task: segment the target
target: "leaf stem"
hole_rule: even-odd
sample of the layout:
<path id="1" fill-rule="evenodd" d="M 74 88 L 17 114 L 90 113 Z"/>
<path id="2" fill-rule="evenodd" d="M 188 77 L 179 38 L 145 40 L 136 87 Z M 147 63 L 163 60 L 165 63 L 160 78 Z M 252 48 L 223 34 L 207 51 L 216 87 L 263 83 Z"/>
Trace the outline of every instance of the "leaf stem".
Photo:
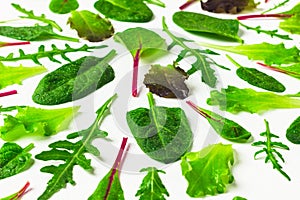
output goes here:
<path id="1" fill-rule="evenodd" d="M 226 55 L 226 56 L 235 66 L 239 68 L 243 68 L 243 66 L 238 63 L 231 57 L 227 54 Z"/>
<path id="2" fill-rule="evenodd" d="M 218 122 L 220 122 L 220 120 L 218 120 L 212 117 L 212 116 L 205 112 L 198 106 L 191 101 L 186 101 L 186 103 L 190 106 L 198 113 L 205 118 L 208 118 Z"/>
<path id="3" fill-rule="evenodd" d="M 57 39 L 69 41 L 74 42 L 79 42 L 79 39 L 77 38 L 70 37 L 57 34 L 53 34 L 52 37 Z"/>
<path id="4" fill-rule="evenodd" d="M 146 0 L 148 3 L 159 6 L 164 8 L 165 6 L 165 4 L 159 0 Z"/>
<path id="5" fill-rule="evenodd" d="M 142 46 L 140 41 L 140 44 L 139 49 L 137 49 L 136 53 L 133 59 L 133 71 L 132 88 L 132 95 L 133 97 L 137 97 L 138 95 L 137 87 L 138 77 L 138 72 L 139 62 Z"/>
<path id="6" fill-rule="evenodd" d="M 262 66 L 271 70 L 285 74 L 300 76 L 300 74 L 295 72 L 289 71 L 288 71 L 281 69 L 271 66 L 258 62 L 256 63 L 261 66 Z"/>
<path id="7" fill-rule="evenodd" d="M 11 91 L 0 93 L 0 97 L 3 97 L 11 95 L 17 94 L 17 90 L 13 90 Z"/>
<path id="8" fill-rule="evenodd" d="M 10 46 L 23 45 L 30 44 L 30 42 L 28 41 L 24 41 L 26 42 L 0 42 L 0 47 Z"/>
<path id="9" fill-rule="evenodd" d="M 147 94 L 148 100 L 150 108 L 153 108 L 155 106 L 155 102 L 153 96 L 154 95 L 150 92 L 148 93 Z"/>
<path id="10" fill-rule="evenodd" d="M 244 20 L 256 18 L 267 18 L 271 17 L 280 18 L 288 18 L 292 16 L 291 14 L 252 14 L 254 15 L 250 15 L 238 16 L 237 19 L 240 20 Z"/>
<path id="11" fill-rule="evenodd" d="M 190 6 L 192 4 L 196 2 L 197 1 L 199 0 L 189 0 L 178 8 L 181 10 L 183 10 Z"/>
<path id="12" fill-rule="evenodd" d="M 23 197 L 24 195 L 27 191 L 27 190 L 30 185 L 31 184 L 27 181 L 25 185 L 25 186 L 16 193 L 7 197 L 3 198 L 0 199 L 1 200 L 17 200 L 21 199 L 22 195 Z"/>

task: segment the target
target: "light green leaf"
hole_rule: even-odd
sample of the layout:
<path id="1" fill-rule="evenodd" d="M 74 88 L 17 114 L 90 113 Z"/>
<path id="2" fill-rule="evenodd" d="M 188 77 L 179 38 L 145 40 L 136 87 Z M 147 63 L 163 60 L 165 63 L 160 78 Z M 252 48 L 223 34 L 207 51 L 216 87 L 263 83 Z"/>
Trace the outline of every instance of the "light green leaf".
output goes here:
<path id="1" fill-rule="evenodd" d="M 293 34 L 300 34 L 300 13 L 299 13 L 297 14 L 296 14 L 287 19 L 283 20 L 285 21 L 280 22 L 279 27 L 280 28 L 285 31 L 289 32 Z"/>

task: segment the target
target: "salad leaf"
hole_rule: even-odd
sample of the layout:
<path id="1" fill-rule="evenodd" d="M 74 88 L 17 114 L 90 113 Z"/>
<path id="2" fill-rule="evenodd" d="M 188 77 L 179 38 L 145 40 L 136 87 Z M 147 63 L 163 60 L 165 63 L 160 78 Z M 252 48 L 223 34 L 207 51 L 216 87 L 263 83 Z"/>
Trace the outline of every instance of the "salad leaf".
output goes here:
<path id="1" fill-rule="evenodd" d="M 0 198 L 0 200 L 18 200 L 24 196 L 28 191 L 29 190 L 27 190 L 30 185 L 30 184 L 31 183 L 27 182 L 24 187 L 17 192 L 13 194 L 3 198 Z"/>
<path id="2" fill-rule="evenodd" d="M 185 83 L 184 82 L 188 77 L 184 70 L 183 70 L 179 67 L 174 67 L 173 65 L 169 65 L 165 67 L 158 65 L 152 65 L 149 71 L 145 76 L 143 82 L 150 91 L 151 92 L 158 95 L 158 96 L 168 98 L 176 98 L 183 99 L 187 97 L 188 97 L 189 90 Z"/>
<path id="3" fill-rule="evenodd" d="M 147 173 L 142 182 L 140 186 L 140 188 L 137 192 L 135 196 L 139 196 L 139 200 L 146 200 L 150 199 L 155 200 L 165 200 L 165 196 L 169 196 L 169 194 L 162 182 L 159 176 L 159 173 L 165 173 L 164 171 L 156 169 L 155 167 L 148 167 L 150 168 L 145 168 L 140 171 L 143 172 L 147 172 Z"/>
<path id="4" fill-rule="evenodd" d="M 231 167 L 234 163 L 234 153 L 231 145 L 225 145 L 220 143 L 208 146 L 198 152 L 190 152 L 185 154 L 181 159 L 181 166 L 182 174 L 188 182 L 187 194 L 191 197 L 203 197 L 207 195 L 215 195 L 226 192 L 226 187 L 234 181 L 234 178 L 231 171 Z"/>
<path id="5" fill-rule="evenodd" d="M 192 132 L 189 126 L 188 121 L 184 112 L 181 108 L 174 108 L 162 107 L 156 106 L 153 98 L 152 93 L 148 93 L 148 101 L 151 109 L 145 108 L 138 108 L 134 110 L 129 111 L 126 116 L 127 122 L 130 129 L 140 148 L 144 152 L 150 157 L 155 160 L 165 163 L 169 163 L 177 161 L 183 154 L 190 150 L 192 143 Z"/>
<path id="6" fill-rule="evenodd" d="M 124 45 L 128 49 L 131 54 L 133 58 L 133 71 L 132 92 L 132 96 L 137 97 L 138 95 L 137 87 L 138 73 L 139 61 L 142 56 L 147 53 L 148 55 L 155 52 L 159 50 L 163 50 L 167 49 L 165 41 L 161 36 L 154 32 L 146 29 L 144 28 L 137 27 L 135 28 L 131 28 L 126 30 L 122 32 L 116 33 L 114 37 L 115 41 L 116 41 Z"/>
<path id="7" fill-rule="evenodd" d="M 80 41 L 76 38 L 74 38 L 57 34 L 53 31 L 53 27 L 50 25 L 43 26 L 36 24 L 38 25 L 32 26 L 18 27 L 4 26 L 0 26 L 0 35 L 7 37 L 8 37 L 19 40 L 32 41 L 36 41 L 50 39 L 56 39 L 69 41 L 73 42 L 77 42 Z"/>
<path id="8" fill-rule="evenodd" d="M 116 50 L 111 50 L 105 57 L 101 58 L 95 57 L 93 56 L 83 57 L 73 62 L 64 65 L 48 74 L 43 78 L 40 81 L 32 96 L 32 100 L 36 103 L 43 105 L 56 105 L 64 103 L 73 101 L 84 97 L 100 88 L 113 80 L 115 76 L 112 67 L 108 63 L 116 54 Z"/>
<path id="9" fill-rule="evenodd" d="M 50 25 L 54 28 L 55 28 L 60 31 L 62 31 L 62 28 L 54 21 L 46 18 L 45 14 L 43 14 L 40 16 L 36 16 L 33 12 L 32 10 L 28 11 L 20 6 L 19 4 L 12 3 L 11 5 L 17 10 L 22 13 L 26 15 L 27 16 L 20 16 L 20 18 L 31 19 L 40 21 Z"/>
<path id="10" fill-rule="evenodd" d="M 30 67 L 24 67 L 21 65 L 18 67 L 5 66 L 1 61 L 0 63 L 0 89 L 2 89 L 10 85 L 17 84 L 22 84 L 22 81 L 33 76 L 46 72 L 47 70 L 46 68 L 42 66 Z"/>
<path id="11" fill-rule="evenodd" d="M 248 56 L 249 59 L 255 60 L 259 60 L 264 61 L 267 65 L 278 64 L 278 65 L 285 64 L 295 63 L 300 62 L 300 50 L 295 46 L 290 48 L 286 48 L 283 43 L 277 44 L 272 44 L 264 42 L 263 43 L 257 44 L 242 45 L 234 46 L 221 46 L 217 45 L 200 43 L 200 45 L 208 47 L 234 53 L 243 55 Z"/>
<path id="12" fill-rule="evenodd" d="M 214 35 L 220 36 L 225 38 L 234 40 L 242 43 L 243 41 L 238 35 L 239 27 L 239 23 L 237 20 L 229 19 L 221 19 L 198 13 L 191 12 L 179 11 L 180 12 L 176 12 L 173 16 L 173 20 L 175 24 L 187 31 L 193 32 L 196 33 L 208 33 Z"/>
<path id="13" fill-rule="evenodd" d="M 6 141 L 13 141 L 23 137 L 36 136 L 50 136 L 55 134 L 63 130 L 67 129 L 73 117 L 78 111 L 79 107 L 71 107 L 55 109 L 50 109 L 52 110 L 47 109 L 37 108 L 26 106 L 24 107 L 16 107 L 18 113 L 14 116 L 10 115 L 6 115 L 4 119 L 4 125 L 0 127 L 0 138 Z"/>
<path id="14" fill-rule="evenodd" d="M 297 3 L 296 5 L 289 10 L 281 13 L 282 14 L 288 14 L 292 15 L 296 14 L 300 14 L 300 3 Z"/>
<path id="15" fill-rule="evenodd" d="M 227 89 L 222 88 L 220 92 L 216 90 L 210 91 L 210 98 L 207 99 L 207 103 L 210 105 L 218 105 L 221 110 L 225 110 L 234 114 L 236 114 L 243 111 L 251 113 L 256 113 L 261 114 L 265 112 L 273 109 L 296 108 L 300 108 L 300 100 L 296 98 L 290 97 L 287 95 L 280 95 L 269 92 L 258 92 L 250 88 L 240 89 L 236 87 L 229 85 Z"/>
<path id="16" fill-rule="evenodd" d="M 202 79 L 202 81 L 211 87 L 215 87 L 217 79 L 215 74 L 215 70 L 210 67 L 210 62 L 215 63 L 205 55 L 204 56 L 203 51 L 202 51 L 198 49 L 193 49 L 189 47 L 184 43 L 187 42 L 193 42 L 193 41 L 178 37 L 172 34 L 169 30 L 165 22 L 165 20 L 163 17 L 163 31 L 165 31 L 173 41 L 169 46 L 169 50 L 170 49 L 177 45 L 183 48 L 183 49 L 178 56 L 176 60 L 176 63 L 180 61 L 184 58 L 188 56 L 192 56 L 196 58 L 196 60 L 192 65 L 192 67 L 186 73 L 190 75 L 197 71 L 201 71 Z"/>
<path id="17" fill-rule="evenodd" d="M 155 4 L 162 7 L 166 6 L 161 2 L 162 1 L 157 0 L 98 0 L 94 5 L 95 9 L 102 13 L 105 17 L 119 21 L 134 22 L 146 22 L 150 21 L 153 17 L 153 13 L 151 10 L 144 2 Z"/>
<path id="18" fill-rule="evenodd" d="M 262 66 L 271 70 L 279 72 L 290 76 L 295 78 L 300 79 L 300 63 L 296 63 L 291 65 L 285 66 L 279 66 L 281 65 L 276 66 L 272 65 L 274 66 L 269 66 L 259 62 L 256 64 L 258 64 Z"/>
<path id="19" fill-rule="evenodd" d="M 243 10 L 247 9 L 251 9 L 255 8 L 257 4 L 253 1 L 255 0 L 209 0 L 207 1 L 200 1 L 201 3 L 201 7 L 202 9 L 210 12 L 219 13 L 228 13 L 235 14 L 240 12 Z"/>
<path id="20" fill-rule="evenodd" d="M 93 193 L 88 199 L 89 200 L 96 200 L 100 199 L 109 200 L 124 200 L 124 196 L 123 192 L 119 178 L 119 172 L 122 159 L 123 153 L 125 150 L 126 145 L 127 141 L 128 138 L 123 138 L 122 142 L 121 147 L 118 154 L 114 164 L 112 168 L 107 174 L 99 183 L 96 189 Z"/>
<path id="21" fill-rule="evenodd" d="M 32 155 L 28 152 L 34 148 L 34 144 L 32 143 L 25 147 L 24 149 L 17 144 L 15 143 L 6 142 L 0 149 L 0 179 L 2 179 L 15 175 L 24 171 L 32 166 L 33 162 L 31 158 Z"/>
<path id="22" fill-rule="evenodd" d="M 76 0 L 51 0 L 50 4 L 49 5 L 50 10 L 55 13 L 60 14 L 64 14 L 69 13 L 73 10 L 76 10 L 79 6 L 78 1 Z"/>
<path id="23" fill-rule="evenodd" d="M 71 12 L 71 16 L 68 20 L 68 24 L 69 23 L 71 28 L 75 29 L 77 32 L 79 37 L 83 38 L 91 42 L 97 42 L 102 41 L 112 36 L 114 32 L 114 28 L 109 20 L 93 13 L 87 10 L 83 10 L 81 11 L 73 11 Z"/>
<path id="24" fill-rule="evenodd" d="M 274 78 L 254 68 L 250 68 L 241 66 L 241 65 L 231 58 L 230 56 L 226 55 L 229 60 L 235 65 L 239 68 L 236 71 L 237 76 L 243 80 L 254 86 L 270 91 L 279 92 L 284 92 L 285 90 L 285 86 Z"/>
<path id="25" fill-rule="evenodd" d="M 288 128 L 286 132 L 286 138 L 291 142 L 295 144 L 300 144 L 300 117 L 296 118 Z"/>
<path id="26" fill-rule="evenodd" d="M 37 200 L 46 200 L 53 196 L 57 192 L 63 188 L 67 187 L 67 183 L 74 185 L 76 184 L 73 178 L 73 172 L 74 166 L 78 165 L 84 169 L 88 171 L 94 170 L 91 165 L 91 160 L 86 158 L 85 154 L 88 152 L 95 156 L 99 156 L 100 154 L 99 150 L 92 144 L 93 140 L 97 138 L 105 138 L 108 134 L 107 132 L 97 129 L 105 117 L 109 112 L 110 106 L 113 101 L 116 97 L 116 95 L 114 95 L 105 102 L 96 112 L 97 116 L 95 120 L 91 126 L 87 129 L 72 133 L 67 136 L 67 139 L 72 139 L 81 138 L 76 142 L 71 142 L 67 140 L 61 140 L 53 143 L 48 146 L 52 149 L 51 150 L 42 152 L 34 157 L 37 159 L 47 161 L 51 161 L 55 160 L 64 162 L 57 166 L 51 165 L 41 168 L 41 172 L 49 173 L 53 175 L 49 181 L 47 187 L 43 193 Z"/>
<path id="27" fill-rule="evenodd" d="M 246 200 L 248 199 L 238 196 L 236 196 L 232 199 L 235 200 Z"/>
<path id="28" fill-rule="evenodd" d="M 251 133 L 235 122 L 229 119 L 223 117 L 211 111 L 201 108 L 197 106 L 192 102 L 187 100 L 187 104 L 191 106 L 192 108 L 206 119 L 207 119 L 210 124 L 214 129 L 221 137 L 230 141 L 236 142 L 243 143 L 247 142 L 251 136 Z"/>
<path id="29" fill-rule="evenodd" d="M 266 131 L 260 134 L 262 136 L 266 137 L 266 141 L 261 141 L 255 142 L 251 145 L 254 146 L 263 146 L 263 149 L 257 151 L 254 155 L 255 160 L 258 154 L 264 153 L 266 154 L 265 163 L 269 162 L 269 160 L 272 164 L 274 169 L 278 170 L 282 175 L 290 181 L 291 180 L 289 176 L 282 170 L 282 166 L 280 165 L 279 165 L 277 157 L 283 162 L 285 162 L 283 158 L 282 154 L 277 151 L 276 148 L 284 149 L 285 150 L 289 150 L 289 147 L 284 144 L 280 142 L 274 142 L 273 143 L 272 138 L 278 138 L 280 137 L 276 135 L 271 133 L 270 131 L 269 124 L 267 120 L 264 120 L 266 127 Z"/>
<path id="30" fill-rule="evenodd" d="M 287 19 L 283 20 L 285 21 L 280 22 L 279 27 L 283 30 L 289 32 L 293 34 L 300 34 L 300 13 L 298 14 L 296 14 Z"/>
<path id="31" fill-rule="evenodd" d="M 42 65 L 39 61 L 40 57 L 41 58 L 47 57 L 50 61 L 58 63 L 62 63 L 60 61 L 54 58 L 55 55 L 59 55 L 65 60 L 69 62 L 73 62 L 66 56 L 66 53 L 83 51 L 85 52 L 89 52 L 93 49 L 99 49 L 107 47 L 108 46 L 103 45 L 99 46 L 89 46 L 85 44 L 81 47 L 77 48 L 73 48 L 69 46 L 71 45 L 65 44 L 65 49 L 60 49 L 54 44 L 51 45 L 52 50 L 45 50 L 45 46 L 43 45 L 39 46 L 38 51 L 37 53 L 29 54 L 25 54 L 25 52 L 21 49 L 19 49 L 19 56 L 14 57 L 14 53 L 11 53 L 5 57 L 0 56 L 0 61 L 14 61 L 25 60 L 29 59 L 33 61 L 37 64 Z"/>

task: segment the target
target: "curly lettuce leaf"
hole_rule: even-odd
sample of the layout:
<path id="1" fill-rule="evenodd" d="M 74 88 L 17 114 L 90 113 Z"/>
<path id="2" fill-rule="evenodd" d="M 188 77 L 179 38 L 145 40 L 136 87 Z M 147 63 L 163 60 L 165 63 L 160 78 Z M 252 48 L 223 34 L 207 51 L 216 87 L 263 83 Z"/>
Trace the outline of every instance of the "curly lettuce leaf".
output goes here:
<path id="1" fill-rule="evenodd" d="M 198 152 L 190 152 L 184 155 L 181 159 L 181 167 L 182 173 L 185 177 L 188 182 L 187 194 L 191 197 L 203 197 L 207 195 L 215 195 L 226 192 L 226 186 L 234 181 L 234 178 L 231 171 L 231 167 L 234 163 L 234 153 L 231 145 L 224 145 L 220 143 L 206 147 Z"/>

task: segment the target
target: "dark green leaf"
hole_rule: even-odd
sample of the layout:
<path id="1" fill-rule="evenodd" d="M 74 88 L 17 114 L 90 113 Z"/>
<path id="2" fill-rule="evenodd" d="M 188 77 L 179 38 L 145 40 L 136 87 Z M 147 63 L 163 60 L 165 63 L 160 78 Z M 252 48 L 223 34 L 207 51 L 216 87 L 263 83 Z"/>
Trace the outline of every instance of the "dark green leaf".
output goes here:
<path id="1" fill-rule="evenodd" d="M 105 57 L 101 58 L 91 56 L 87 57 L 83 57 L 73 62 L 69 63 L 46 75 L 40 82 L 34 92 L 32 98 L 34 102 L 44 105 L 55 105 L 76 100 L 84 97 L 100 88 L 114 79 L 114 71 L 108 63 L 116 54 L 116 50 L 111 50 Z"/>
<path id="2" fill-rule="evenodd" d="M 298 118 L 294 120 L 287 130 L 286 133 L 286 138 L 291 142 L 295 144 L 300 144 L 300 117 L 298 117 Z"/>
<path id="3" fill-rule="evenodd" d="M 82 10 L 84 11 L 73 11 L 71 12 L 71 16 L 68 20 L 68 24 L 69 23 L 71 28 L 75 29 L 77 32 L 79 37 L 83 38 L 91 42 L 97 42 L 102 41 L 112 36 L 114 32 L 114 28 L 109 20 L 86 10 Z"/>
<path id="4" fill-rule="evenodd" d="M 33 161 L 31 158 L 32 155 L 28 152 L 34 147 L 33 143 L 30 144 L 26 147 L 24 149 L 17 144 L 15 143 L 10 143 L 8 142 L 4 144 L 3 145 L 0 150 L 0 179 L 2 179 L 15 175 L 24 171 L 30 167 L 33 163 Z"/>
<path id="5" fill-rule="evenodd" d="M 65 14 L 71 12 L 72 10 L 76 10 L 79 6 L 77 0 L 51 0 L 49 7 L 52 12 L 59 14 Z"/>

